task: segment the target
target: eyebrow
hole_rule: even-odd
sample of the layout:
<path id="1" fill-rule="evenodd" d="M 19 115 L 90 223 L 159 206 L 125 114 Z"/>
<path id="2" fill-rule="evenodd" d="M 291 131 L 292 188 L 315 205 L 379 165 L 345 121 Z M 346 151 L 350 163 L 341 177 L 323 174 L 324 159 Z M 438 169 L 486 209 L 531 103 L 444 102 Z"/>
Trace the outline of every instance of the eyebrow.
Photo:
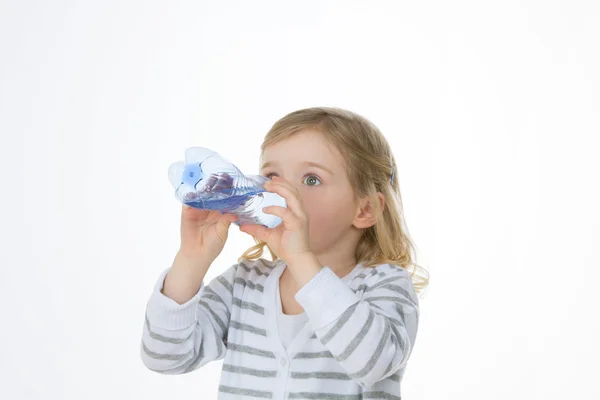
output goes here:
<path id="1" fill-rule="evenodd" d="M 302 164 L 316 167 L 325 171 L 332 175 L 335 175 L 335 173 L 329 169 L 322 165 L 318 163 L 309 161 L 307 161 L 302 163 Z M 261 170 L 269 166 L 279 164 L 276 162 L 267 162 L 262 166 Z"/>

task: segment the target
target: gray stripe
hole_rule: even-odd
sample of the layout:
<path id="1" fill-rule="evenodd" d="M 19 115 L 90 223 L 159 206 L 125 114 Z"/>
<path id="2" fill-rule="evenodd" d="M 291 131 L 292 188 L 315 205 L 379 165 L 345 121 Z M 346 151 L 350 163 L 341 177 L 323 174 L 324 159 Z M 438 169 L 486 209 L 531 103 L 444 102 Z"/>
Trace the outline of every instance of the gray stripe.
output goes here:
<path id="1" fill-rule="evenodd" d="M 227 331 L 227 327 L 217 314 L 213 311 L 207 303 L 201 300 L 200 299 L 199 305 L 203 306 L 213 317 L 222 330 L 220 335 L 212 323 L 211 326 L 214 333 L 218 353 L 217 358 L 221 357 L 224 352 L 223 345 L 223 337 L 226 337 Z"/>
<path id="2" fill-rule="evenodd" d="M 415 305 L 411 302 L 401 298 L 392 296 L 378 296 L 374 297 L 365 297 L 364 300 L 368 302 L 381 301 L 388 301 L 415 307 L 413 306 Z"/>
<path id="3" fill-rule="evenodd" d="M 373 267 L 370 275 L 373 276 L 377 275 L 381 277 L 387 276 L 385 272 L 378 272 L 376 266 L 374 269 Z"/>
<path id="4" fill-rule="evenodd" d="M 410 301 L 410 303 L 411 303 L 416 306 L 415 302 L 412 300 L 413 298 L 409 292 L 400 286 L 395 284 L 386 284 L 381 286 L 381 288 L 384 288 L 402 295 L 406 297 L 406 299 Z M 374 288 L 369 288 L 365 291 L 369 291 L 373 289 Z"/>
<path id="5" fill-rule="evenodd" d="M 261 391 L 249 389 L 244 389 L 222 385 L 219 385 L 219 392 L 228 393 L 237 395 L 264 398 L 272 398 L 272 392 Z"/>
<path id="6" fill-rule="evenodd" d="M 386 376 L 391 370 L 394 365 L 393 361 L 392 363 L 391 361 L 383 374 L 383 376 Z M 392 344 L 395 348 L 397 352 L 398 349 L 397 341 L 394 335 L 393 336 L 392 334 L 391 339 Z M 393 378 L 389 377 L 387 378 L 391 379 Z"/>
<path id="7" fill-rule="evenodd" d="M 245 375 L 249 375 L 259 377 L 273 377 L 277 376 L 277 371 L 273 371 L 261 370 L 243 367 L 227 364 L 223 364 L 222 370 L 227 372 Z"/>
<path id="8" fill-rule="evenodd" d="M 324 351 L 322 352 L 305 352 L 297 353 L 297 355 L 293 358 L 296 359 L 305 359 L 326 358 L 333 358 L 333 355 L 328 351 Z"/>
<path id="9" fill-rule="evenodd" d="M 197 365 L 201 362 L 204 357 L 204 343 L 201 343 L 199 352 L 198 356 L 195 359 L 184 371 L 184 373 L 187 373 L 192 371 L 196 369 Z"/>
<path id="10" fill-rule="evenodd" d="M 365 324 L 361 330 L 357 335 L 350 343 L 344 351 L 343 353 L 336 357 L 336 361 L 343 361 L 347 359 L 356 349 L 365 337 L 372 325 L 374 319 L 375 313 L 371 311 L 367 320 Z"/>
<path id="11" fill-rule="evenodd" d="M 376 304 L 371 304 L 372 307 L 381 310 L 382 313 L 379 313 L 389 319 L 391 321 L 401 326 L 404 326 L 404 322 L 399 320 L 392 317 L 387 316 L 387 311 L 383 309 L 379 306 Z M 401 306 L 398 305 L 396 306 L 401 308 Z M 403 317 L 403 312 L 402 315 Z"/>
<path id="12" fill-rule="evenodd" d="M 201 299 L 198 303 L 204 307 L 212 316 L 214 318 L 221 329 L 222 332 L 224 333 L 228 330 L 226 325 L 216 313 L 210 308 L 209 304 L 202 300 Z"/>
<path id="13" fill-rule="evenodd" d="M 183 343 L 189 339 L 193 333 L 193 330 L 187 338 L 180 339 L 176 338 L 172 338 L 161 335 L 154 332 L 152 331 L 146 312 L 145 316 L 145 320 L 149 335 L 151 338 L 162 342 L 167 343 L 179 344 Z"/>
<path id="14" fill-rule="evenodd" d="M 233 304 L 243 309 L 246 309 L 254 311 L 260 314 L 264 315 L 264 308 L 254 303 L 242 301 L 242 300 L 238 298 L 234 298 L 233 300 Z"/>
<path id="15" fill-rule="evenodd" d="M 385 328 L 380 341 L 374 353 L 369 361 L 365 367 L 357 373 L 350 375 L 353 379 L 358 379 L 362 378 L 372 371 L 382 353 L 386 343 L 390 337 L 391 329 L 391 324 L 388 319 L 384 319 L 385 324 Z M 369 312 L 374 313 L 372 310 Z"/>
<path id="16" fill-rule="evenodd" d="M 257 261 L 265 267 L 272 270 L 273 268 L 274 270 L 275 266 L 267 264 L 266 260 L 262 259 L 263 258 L 259 258 L 255 260 Z"/>
<path id="17" fill-rule="evenodd" d="M 228 282 L 223 276 L 219 276 L 216 278 L 218 282 L 226 288 L 231 295 L 233 295 L 233 288 L 230 282 Z"/>
<path id="18" fill-rule="evenodd" d="M 263 286 L 259 284 L 255 284 L 255 283 L 251 281 L 247 281 L 244 279 L 240 277 L 236 278 L 235 277 L 234 283 L 237 283 L 248 287 L 253 290 L 257 290 L 261 292 L 264 292 L 264 288 Z"/>
<path id="19" fill-rule="evenodd" d="M 225 352 L 223 341 L 216 330 L 216 329 L 213 325 L 213 329 L 215 337 L 216 344 L 218 349 L 218 353 L 217 358 L 220 358 Z"/>
<path id="20" fill-rule="evenodd" d="M 392 329 L 394 333 L 394 335 L 392 335 L 392 338 L 396 338 L 401 348 L 400 350 L 404 349 L 405 344 L 401 333 L 399 330 L 397 325 L 395 324 L 390 324 Z M 404 325 L 399 325 L 402 326 Z"/>
<path id="21" fill-rule="evenodd" d="M 368 287 L 367 291 L 373 290 L 374 289 L 380 286 L 396 281 L 408 279 L 404 276 L 393 276 L 391 277 L 383 280 L 375 283 L 375 284 L 369 287 Z"/>
<path id="22" fill-rule="evenodd" d="M 356 309 L 360 302 L 356 302 L 351 306 L 343 313 L 341 317 L 339 317 L 336 323 L 323 338 L 321 341 L 323 344 L 327 344 L 344 325 L 349 319 Z"/>
<path id="23" fill-rule="evenodd" d="M 256 355 L 271 358 L 276 358 L 273 352 L 261 350 L 248 346 L 241 345 L 233 343 L 229 343 L 228 348 L 228 350 L 236 351 L 244 353 Z"/>
<path id="24" fill-rule="evenodd" d="M 344 373 L 334 372 L 307 372 L 309 373 L 292 372 L 291 377 L 294 379 L 308 379 L 312 378 L 317 379 L 345 380 L 349 380 L 353 379 L 348 376 L 348 375 Z"/>
<path id="25" fill-rule="evenodd" d="M 354 290 L 359 291 L 364 291 L 370 287 L 367 284 L 363 283 L 361 284 Z"/>
<path id="26" fill-rule="evenodd" d="M 408 346 L 404 342 L 404 340 L 400 331 L 396 325 L 390 323 L 390 326 L 394 332 L 391 338 L 394 349 L 394 353 L 402 352 L 402 361 L 408 355 L 410 350 Z M 389 374 L 395 364 L 392 359 L 389 366 L 388 366 L 383 374 L 384 377 Z M 400 379 L 400 377 L 397 378 Z"/>
<path id="27" fill-rule="evenodd" d="M 208 287 L 205 293 L 200 296 L 200 299 L 208 299 L 221 303 L 227 307 L 227 306 L 221 298 L 216 294 L 215 294 L 208 292 Z"/>
<path id="28" fill-rule="evenodd" d="M 329 393 L 302 392 L 295 393 L 290 393 L 288 399 L 316 399 L 320 400 L 324 399 L 329 400 L 362 400 L 364 395 L 365 394 L 348 395 Z"/>
<path id="29" fill-rule="evenodd" d="M 263 273 L 260 269 L 256 268 L 250 268 L 242 264 L 240 266 L 243 268 L 249 273 L 254 270 L 255 271 L 257 275 L 262 276 L 268 277 L 269 275 L 269 273 Z"/>
<path id="30" fill-rule="evenodd" d="M 154 352 L 147 348 L 145 344 L 142 339 L 142 344 L 145 354 L 152 358 L 162 360 L 172 360 L 176 361 L 190 356 L 191 353 L 192 355 L 194 351 L 193 349 L 184 354 L 163 354 Z"/>
<path id="31" fill-rule="evenodd" d="M 374 285 L 370 286 L 365 283 L 361 283 L 356 289 L 353 289 L 355 293 L 360 291 L 369 292 L 373 290 L 377 289 L 385 285 L 385 287 L 396 292 L 403 294 L 410 299 L 413 299 L 409 292 L 405 290 L 401 287 L 398 288 L 401 290 L 393 290 L 396 288 L 388 287 L 388 283 L 397 281 L 407 279 L 406 277 L 393 276 L 393 277 L 385 279 L 374 284 Z M 381 276 L 385 276 L 385 271 L 378 274 Z M 375 275 L 372 272 L 371 275 Z"/>
<path id="32" fill-rule="evenodd" d="M 363 399 L 376 399 L 395 400 L 401 400 L 401 397 L 395 395 L 380 391 L 376 392 L 367 392 L 363 393 Z"/>
<path id="33" fill-rule="evenodd" d="M 406 321 L 404 311 L 402 306 L 398 304 L 396 304 L 396 310 L 400 315 L 401 316 L 401 320 L 405 323 Z"/>
<path id="34" fill-rule="evenodd" d="M 289 399 L 316 399 L 339 400 L 351 400 L 374 399 L 397 400 L 401 400 L 401 397 L 394 395 L 381 391 L 377 391 L 375 392 L 365 392 L 361 394 L 350 395 L 346 395 L 330 393 L 316 393 L 306 392 L 290 393 Z"/>
<path id="35" fill-rule="evenodd" d="M 415 304 L 413 304 L 416 321 L 416 322 L 418 326 L 420 314 L 419 306 Z M 397 304 L 396 307 L 397 310 L 401 315 L 403 321 L 406 321 L 404 313 L 403 307 Z"/>
<path id="36" fill-rule="evenodd" d="M 246 331 L 257 334 L 262 336 L 266 336 L 266 332 L 264 329 L 260 329 L 253 326 L 235 321 L 231 321 L 230 326 L 233 328 Z"/>
<path id="37" fill-rule="evenodd" d="M 209 286 L 205 286 L 204 289 L 205 292 L 209 293 L 218 297 L 220 302 L 227 306 L 227 305 L 223 299 Z M 201 298 L 203 297 L 202 295 Z"/>

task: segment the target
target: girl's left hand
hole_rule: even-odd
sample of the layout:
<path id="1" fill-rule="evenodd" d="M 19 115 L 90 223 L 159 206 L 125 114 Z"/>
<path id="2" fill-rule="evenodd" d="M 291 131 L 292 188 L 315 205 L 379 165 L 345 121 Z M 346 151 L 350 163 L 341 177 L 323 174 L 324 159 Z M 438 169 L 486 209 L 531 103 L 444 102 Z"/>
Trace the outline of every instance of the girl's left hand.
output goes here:
<path id="1" fill-rule="evenodd" d="M 240 226 L 240 230 L 253 236 L 266 243 L 277 257 L 285 261 L 289 264 L 292 260 L 311 253 L 309 238 L 309 219 L 307 213 L 304 209 L 299 193 L 289 182 L 282 178 L 275 176 L 269 181 L 265 182 L 265 188 L 267 191 L 277 193 L 286 199 L 287 208 L 278 206 L 268 206 L 263 209 L 264 212 L 278 216 L 282 218 L 283 222 L 276 227 L 271 229 L 259 224 L 245 224 Z"/>

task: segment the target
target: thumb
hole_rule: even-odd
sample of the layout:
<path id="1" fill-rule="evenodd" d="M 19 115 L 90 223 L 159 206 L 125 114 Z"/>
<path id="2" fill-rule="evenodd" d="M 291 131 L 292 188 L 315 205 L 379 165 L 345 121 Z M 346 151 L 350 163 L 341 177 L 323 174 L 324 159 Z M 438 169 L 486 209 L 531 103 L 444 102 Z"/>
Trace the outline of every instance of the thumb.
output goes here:
<path id="1" fill-rule="evenodd" d="M 238 217 L 232 214 L 223 214 L 225 215 L 221 215 L 217 222 L 217 226 L 219 231 L 223 233 L 227 232 L 231 224 L 238 219 Z"/>
<path id="2" fill-rule="evenodd" d="M 265 226 L 257 224 L 245 224 L 240 226 L 240 231 L 247 233 L 257 238 L 262 241 L 267 242 L 269 234 L 267 229 Z"/>
<path id="3" fill-rule="evenodd" d="M 219 220 L 217 223 L 226 229 L 235 221 L 238 219 L 237 215 L 231 214 L 223 214 L 219 216 Z"/>

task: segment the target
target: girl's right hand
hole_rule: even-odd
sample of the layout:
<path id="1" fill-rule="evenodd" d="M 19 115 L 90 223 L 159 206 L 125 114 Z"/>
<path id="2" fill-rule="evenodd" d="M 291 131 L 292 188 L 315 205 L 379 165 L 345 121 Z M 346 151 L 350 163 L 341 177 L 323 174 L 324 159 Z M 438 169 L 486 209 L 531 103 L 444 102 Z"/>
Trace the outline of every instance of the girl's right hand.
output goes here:
<path id="1" fill-rule="evenodd" d="M 224 214 L 215 210 L 208 210 L 191 207 L 183 204 L 182 208 L 180 233 L 181 235 L 181 242 L 179 251 L 189 257 L 197 257 L 212 263 L 223 249 L 228 237 L 229 226 L 239 218 L 235 215 L 231 214 Z"/>

